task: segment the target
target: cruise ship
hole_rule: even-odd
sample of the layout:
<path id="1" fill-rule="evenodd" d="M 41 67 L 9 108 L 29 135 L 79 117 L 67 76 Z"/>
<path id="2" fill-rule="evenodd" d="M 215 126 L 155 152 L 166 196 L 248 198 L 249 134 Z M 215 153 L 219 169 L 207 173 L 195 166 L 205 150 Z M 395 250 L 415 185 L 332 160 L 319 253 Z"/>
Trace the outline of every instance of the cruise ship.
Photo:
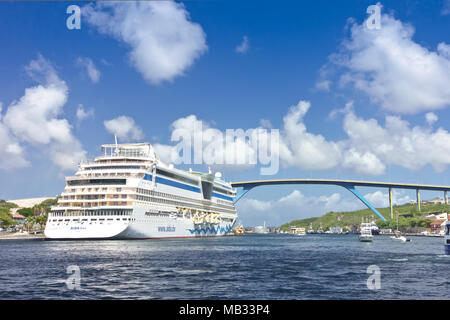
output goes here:
<path id="1" fill-rule="evenodd" d="M 222 180 L 220 173 L 204 173 L 179 170 L 160 161 L 150 143 L 117 144 L 117 143 L 102 145 L 102 155 L 93 160 L 86 160 L 81 162 L 75 175 L 66 177 L 66 185 L 56 206 L 52 207 L 44 232 L 47 239 L 137 239 L 223 236 L 232 229 L 237 217 L 237 213 L 233 202 L 236 192 L 229 183 Z"/>

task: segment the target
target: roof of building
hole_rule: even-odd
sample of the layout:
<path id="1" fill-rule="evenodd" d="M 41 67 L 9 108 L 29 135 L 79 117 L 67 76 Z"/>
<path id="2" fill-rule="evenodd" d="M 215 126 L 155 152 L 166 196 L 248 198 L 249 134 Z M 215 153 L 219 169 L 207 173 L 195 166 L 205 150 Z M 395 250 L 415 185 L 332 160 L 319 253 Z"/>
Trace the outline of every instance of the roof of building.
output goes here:
<path id="1" fill-rule="evenodd" d="M 13 219 L 25 219 L 25 217 L 21 215 L 21 214 L 17 212 L 17 209 L 12 209 L 10 212 L 12 216 Z"/>
<path id="2" fill-rule="evenodd" d="M 446 219 L 438 219 L 434 220 L 431 224 L 438 224 L 440 225 L 446 221 Z"/>

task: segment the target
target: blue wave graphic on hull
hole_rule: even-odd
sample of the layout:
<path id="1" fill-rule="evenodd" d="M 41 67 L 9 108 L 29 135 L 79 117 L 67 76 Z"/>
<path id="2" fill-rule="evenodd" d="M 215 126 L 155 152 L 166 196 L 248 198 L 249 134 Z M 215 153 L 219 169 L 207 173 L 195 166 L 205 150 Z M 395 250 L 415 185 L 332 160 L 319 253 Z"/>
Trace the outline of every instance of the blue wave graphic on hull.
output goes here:
<path id="1" fill-rule="evenodd" d="M 219 233 L 220 234 L 224 234 L 230 231 L 231 229 L 231 225 L 227 225 L 226 227 L 220 227 L 214 228 L 214 225 L 213 227 L 209 227 L 196 229 L 186 229 L 192 234 L 199 234 L 197 235 L 206 234 L 215 234 L 215 235 Z"/>

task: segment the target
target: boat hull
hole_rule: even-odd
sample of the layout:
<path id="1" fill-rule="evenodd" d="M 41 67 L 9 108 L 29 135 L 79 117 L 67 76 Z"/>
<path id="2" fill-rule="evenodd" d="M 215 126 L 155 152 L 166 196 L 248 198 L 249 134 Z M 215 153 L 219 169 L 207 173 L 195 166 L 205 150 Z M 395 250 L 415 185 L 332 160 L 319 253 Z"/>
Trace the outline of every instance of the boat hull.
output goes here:
<path id="1" fill-rule="evenodd" d="M 362 242 L 371 242 L 373 241 L 373 237 L 371 236 L 359 236 L 359 241 Z"/>
<path id="2" fill-rule="evenodd" d="M 127 218 L 112 217 L 103 219 L 103 221 L 99 221 L 98 217 L 88 219 L 82 223 L 77 217 L 70 218 L 58 223 L 52 222 L 47 223 L 44 233 L 47 239 L 57 240 L 94 239 L 145 239 L 180 238 L 211 237 L 224 236 L 230 231 L 234 222 L 206 223 L 196 223 L 191 219 L 175 216 L 145 216 L 145 209 L 135 209 L 131 217 Z"/>

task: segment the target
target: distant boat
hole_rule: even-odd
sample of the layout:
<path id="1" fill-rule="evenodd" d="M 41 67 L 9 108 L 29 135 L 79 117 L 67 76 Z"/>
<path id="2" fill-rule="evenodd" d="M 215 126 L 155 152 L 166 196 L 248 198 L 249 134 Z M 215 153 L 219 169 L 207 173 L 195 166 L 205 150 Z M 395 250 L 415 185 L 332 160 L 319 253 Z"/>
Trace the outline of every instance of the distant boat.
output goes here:
<path id="1" fill-rule="evenodd" d="M 391 236 L 391 239 L 399 240 L 403 242 L 409 242 L 410 240 L 403 236 L 398 232 L 394 232 L 394 236 Z"/>
<path id="2" fill-rule="evenodd" d="M 372 222 L 370 224 L 371 231 L 372 235 L 377 235 L 381 232 L 380 231 L 374 220 L 372 220 Z"/>
<path id="3" fill-rule="evenodd" d="M 234 232 L 234 235 L 238 236 L 242 236 L 245 235 L 245 230 L 243 226 L 241 225 L 239 226 L 237 226 Z"/>
<path id="4" fill-rule="evenodd" d="M 301 236 L 306 235 L 306 233 L 305 228 L 299 227 L 293 227 L 292 226 L 291 231 L 292 234 Z"/>
<path id="5" fill-rule="evenodd" d="M 371 242 L 373 241 L 373 237 L 371 229 L 371 224 L 369 223 L 362 223 L 360 227 L 360 234 L 358 238 L 360 242 Z"/>
<path id="6" fill-rule="evenodd" d="M 398 211 L 397 213 L 397 229 L 398 230 L 394 231 L 394 236 L 391 236 L 391 239 L 403 241 L 401 242 L 410 242 L 411 240 L 401 235 L 400 231 L 398 229 Z"/>
<path id="7" fill-rule="evenodd" d="M 310 226 L 307 232 L 307 234 L 315 234 L 316 233 L 312 227 L 312 224 L 310 224 Z"/>
<path id="8" fill-rule="evenodd" d="M 320 224 L 320 226 L 317 232 L 320 234 L 324 233 L 322 226 L 322 224 Z"/>

